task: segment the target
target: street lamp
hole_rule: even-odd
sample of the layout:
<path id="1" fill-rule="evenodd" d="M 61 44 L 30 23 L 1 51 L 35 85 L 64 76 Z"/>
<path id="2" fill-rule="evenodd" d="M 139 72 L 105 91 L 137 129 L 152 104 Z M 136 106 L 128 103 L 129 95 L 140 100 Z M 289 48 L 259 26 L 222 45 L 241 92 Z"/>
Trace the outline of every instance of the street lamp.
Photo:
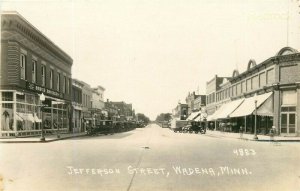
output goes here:
<path id="1" fill-rule="evenodd" d="M 255 118 L 254 131 L 254 135 L 253 139 L 256 140 L 258 140 L 257 133 L 257 94 L 254 95 L 255 110 Z"/>
<path id="2" fill-rule="evenodd" d="M 41 110 L 40 108 L 41 112 L 42 123 L 41 126 L 41 134 L 40 141 L 45 141 L 44 131 L 43 126 L 44 128 L 43 113 L 43 109 L 44 107 L 43 102 L 45 101 L 45 97 L 43 93 L 39 95 L 39 97 L 41 105 L 40 104 Z"/>

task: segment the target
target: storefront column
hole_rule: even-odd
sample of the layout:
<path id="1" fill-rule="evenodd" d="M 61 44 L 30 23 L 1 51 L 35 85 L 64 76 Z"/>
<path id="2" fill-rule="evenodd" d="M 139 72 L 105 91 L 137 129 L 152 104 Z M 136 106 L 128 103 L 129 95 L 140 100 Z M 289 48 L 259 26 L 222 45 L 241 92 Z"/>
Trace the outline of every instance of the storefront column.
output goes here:
<path id="1" fill-rule="evenodd" d="M 16 121 L 17 123 L 16 117 L 17 113 L 16 115 L 17 111 L 17 104 L 16 106 L 17 102 L 16 104 L 17 100 L 17 93 L 15 90 L 13 93 L 13 111 L 14 115 L 13 124 L 13 128 L 15 132 L 15 136 L 17 136 L 17 126 Z"/>
<path id="2" fill-rule="evenodd" d="M 244 125 L 245 123 L 244 133 L 246 133 L 247 129 L 247 116 L 244 117 L 245 120 Z"/>
<path id="3" fill-rule="evenodd" d="M 298 84 L 297 91 L 297 100 L 296 111 L 296 136 L 300 136 L 300 117 L 297 117 L 298 116 L 300 116 L 300 89 Z"/>
<path id="4" fill-rule="evenodd" d="M 280 91 L 278 90 L 274 90 L 273 97 L 274 95 L 273 103 L 274 109 L 273 122 L 273 126 L 275 126 L 276 130 L 276 135 L 279 135 L 280 133 L 280 114 L 281 100 Z"/>
<path id="5" fill-rule="evenodd" d="M 53 111 L 53 105 L 51 100 L 51 127 L 52 131 L 54 128 L 53 119 L 53 114 L 54 116 Z"/>

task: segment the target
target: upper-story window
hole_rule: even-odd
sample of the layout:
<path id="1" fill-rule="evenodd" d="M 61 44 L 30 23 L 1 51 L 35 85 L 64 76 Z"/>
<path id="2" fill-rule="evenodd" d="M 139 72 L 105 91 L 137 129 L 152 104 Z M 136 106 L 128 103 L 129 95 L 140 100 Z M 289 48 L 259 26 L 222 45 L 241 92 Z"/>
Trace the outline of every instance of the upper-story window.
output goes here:
<path id="1" fill-rule="evenodd" d="M 59 91 L 60 91 L 60 73 L 57 73 L 57 83 L 56 90 Z"/>
<path id="2" fill-rule="evenodd" d="M 23 53 L 21 53 L 20 57 L 20 61 L 21 75 L 21 79 L 26 80 L 26 55 Z"/>
<path id="3" fill-rule="evenodd" d="M 50 83 L 50 87 L 52 90 L 53 86 L 54 76 L 53 78 L 54 72 L 52 68 L 50 71 L 50 80 L 49 78 Z"/>
<path id="4" fill-rule="evenodd" d="M 64 76 L 63 87 L 63 93 L 66 93 L 66 82 L 67 84 L 66 80 L 67 82 L 66 76 Z"/>
<path id="5" fill-rule="evenodd" d="M 267 83 L 267 84 L 271 84 L 275 82 L 275 74 L 274 69 L 271 69 L 267 71 L 267 78 L 266 76 L 267 80 L 266 79 Z"/>
<path id="6" fill-rule="evenodd" d="M 36 70 L 37 62 L 36 60 L 32 60 L 32 83 L 36 83 L 36 78 L 37 74 Z"/>
<path id="7" fill-rule="evenodd" d="M 66 93 L 69 94 L 69 80 L 70 79 L 66 78 Z"/>
<path id="8" fill-rule="evenodd" d="M 45 86 L 46 84 L 46 69 L 44 65 L 42 65 L 41 68 L 41 72 L 42 86 Z"/>

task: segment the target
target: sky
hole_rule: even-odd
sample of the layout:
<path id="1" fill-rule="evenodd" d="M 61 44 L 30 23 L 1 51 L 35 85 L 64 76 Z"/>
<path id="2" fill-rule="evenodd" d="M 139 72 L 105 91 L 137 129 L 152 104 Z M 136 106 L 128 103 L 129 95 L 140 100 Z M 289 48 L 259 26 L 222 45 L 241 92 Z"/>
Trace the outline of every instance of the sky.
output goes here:
<path id="1" fill-rule="evenodd" d="M 233 70 L 238 69 L 240 73 L 245 71 L 249 60 L 254 59 L 259 63 L 273 56 L 282 48 L 288 46 L 300 50 L 300 9 L 298 0 L 84 0 L 45 0 L 41 1 L 33 0 L 15 0 L 9 1 L 1 0 L 0 5 L 1 11 L 16 11 L 70 56 L 73 60 L 72 77 L 88 83 L 93 87 L 100 85 L 106 88 L 105 98 L 114 101 L 124 101 L 132 104 L 136 111 L 144 114 L 154 120 L 159 113 L 171 112 L 178 102 L 184 103 L 188 93 L 194 91 L 199 94 L 206 94 L 206 82 L 210 80 L 216 75 L 224 77 L 231 77 Z"/>

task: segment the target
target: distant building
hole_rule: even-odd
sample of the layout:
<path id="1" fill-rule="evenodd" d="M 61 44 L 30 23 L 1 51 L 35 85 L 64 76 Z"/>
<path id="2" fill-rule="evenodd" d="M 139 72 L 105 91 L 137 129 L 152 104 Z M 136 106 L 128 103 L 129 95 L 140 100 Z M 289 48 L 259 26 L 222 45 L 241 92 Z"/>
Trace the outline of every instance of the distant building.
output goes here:
<path id="1" fill-rule="evenodd" d="M 83 112 L 82 96 L 83 94 L 82 92 L 84 85 L 82 82 L 76 79 L 73 79 L 72 88 L 72 104 L 73 108 L 72 123 L 72 128 L 73 132 L 81 132 L 84 130 L 82 129 L 81 128 L 82 124 Z"/>
<path id="2" fill-rule="evenodd" d="M 228 80 L 229 79 L 231 78 L 227 77 L 218 77 L 216 74 L 215 77 L 206 83 L 206 110 L 208 115 L 212 115 L 216 110 L 216 92 L 221 88 L 220 85 L 224 83 L 223 82 Z"/>
<path id="3" fill-rule="evenodd" d="M 177 103 L 179 104 L 173 109 L 172 114 L 173 118 L 176 118 L 181 120 L 185 120 L 188 116 L 188 105 L 186 104 Z"/>
<path id="4" fill-rule="evenodd" d="M 132 107 L 132 104 L 128 104 L 122 101 L 120 102 L 110 102 L 117 107 L 118 111 L 118 115 L 120 119 L 120 120 L 124 121 L 122 120 L 133 120 L 135 117 L 135 113 Z"/>
<path id="5" fill-rule="evenodd" d="M 87 120 L 92 120 L 91 107 L 92 109 L 92 93 L 93 91 L 90 85 L 82 81 L 80 82 L 83 84 L 82 91 L 82 116 L 85 121 L 82 122 L 87 122 Z M 84 123 L 84 127 L 83 130 L 86 130 L 86 126 Z"/>
<path id="6" fill-rule="evenodd" d="M 102 86 L 98 86 L 94 88 L 91 89 L 93 90 L 92 93 L 92 98 L 91 103 L 92 108 L 94 108 L 98 109 L 103 110 L 105 106 L 104 101 L 104 96 L 105 88 L 102 87 Z"/>
<path id="7" fill-rule="evenodd" d="M 188 115 L 189 115 L 194 112 L 197 111 L 199 111 L 201 108 L 202 107 L 206 105 L 206 95 L 199 95 L 195 94 L 195 92 L 190 93 L 189 91 L 187 98 L 186 96 L 186 102 L 188 106 Z"/>
<path id="8" fill-rule="evenodd" d="M 194 101 L 194 105 L 193 110 L 198 111 L 200 111 L 202 107 L 205 107 L 206 105 L 206 95 L 198 95 L 196 99 Z"/>
<path id="9" fill-rule="evenodd" d="M 110 120 L 116 121 L 119 120 L 118 113 L 118 107 L 114 105 L 111 101 L 110 102 L 108 98 L 107 101 L 105 103 L 105 109 L 108 113 L 108 115 L 107 119 Z"/>
<path id="10" fill-rule="evenodd" d="M 46 132 L 56 132 L 58 128 L 62 131 L 66 132 L 70 130 L 69 125 L 71 118 L 71 103 L 72 79 L 71 71 L 73 62 L 72 58 L 56 45 L 23 17 L 16 12 L 1 12 L 1 70 L 0 111 L 1 116 L 0 125 L 0 136 L 33 136 L 41 133 L 41 124 L 44 124 L 44 128 Z M 43 92 L 45 96 L 45 102 L 46 106 L 41 113 L 41 105 L 40 96 Z"/>

